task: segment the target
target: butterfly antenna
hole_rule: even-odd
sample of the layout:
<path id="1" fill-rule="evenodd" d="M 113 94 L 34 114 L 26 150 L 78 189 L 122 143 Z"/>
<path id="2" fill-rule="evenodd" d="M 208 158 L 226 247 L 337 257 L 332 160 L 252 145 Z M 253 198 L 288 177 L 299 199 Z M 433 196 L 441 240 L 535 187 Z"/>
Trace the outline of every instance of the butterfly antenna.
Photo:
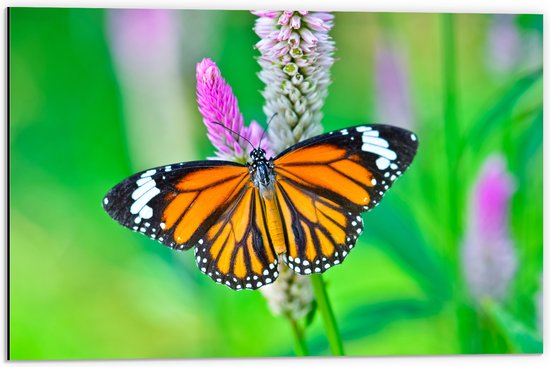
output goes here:
<path id="1" fill-rule="evenodd" d="M 268 130 L 269 126 L 273 119 L 278 113 L 276 111 L 271 117 L 268 122 L 265 130 L 263 131 L 259 141 L 259 145 L 261 145 L 262 140 L 267 130 Z"/>
<path id="2" fill-rule="evenodd" d="M 250 144 L 253 149 L 255 149 L 254 145 L 251 142 L 251 141 L 237 132 L 233 130 L 219 122 L 213 121 L 211 122 L 222 127 L 232 133 L 236 135 L 240 138 L 241 138 Z"/>

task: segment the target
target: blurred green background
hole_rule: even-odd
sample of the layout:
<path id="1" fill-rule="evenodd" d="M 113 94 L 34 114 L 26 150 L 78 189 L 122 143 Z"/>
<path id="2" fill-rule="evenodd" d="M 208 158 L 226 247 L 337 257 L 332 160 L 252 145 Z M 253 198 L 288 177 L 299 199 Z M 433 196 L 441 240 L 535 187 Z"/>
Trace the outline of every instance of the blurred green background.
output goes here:
<path id="1" fill-rule="evenodd" d="M 118 226 L 101 208 L 101 199 L 108 189 L 130 174 L 153 166 L 205 158 L 213 152 L 195 102 L 195 66 L 204 56 L 214 59 L 235 93 L 246 122 L 255 119 L 265 126 L 254 44 L 259 40 L 252 29 L 256 17 L 245 11 L 185 11 L 129 13 L 96 9 L 62 9 L 10 8 L 9 13 L 9 129 L 10 149 L 9 347 L 10 359 L 59 359 L 278 356 L 294 355 L 292 330 L 284 318 L 272 316 L 260 291 L 235 292 L 210 280 L 196 269 L 192 253 L 178 253 Z M 421 143 L 416 161 L 378 208 L 364 215 L 366 230 L 348 261 L 325 274 L 329 293 L 348 355 L 388 355 L 541 352 L 542 190 L 542 16 L 336 13 L 332 34 L 337 48 L 323 124 L 326 131 L 363 122 L 395 123 L 385 118 L 402 116 L 397 123 L 417 132 Z M 518 264 L 505 299 L 474 301 L 463 279 L 469 265 L 462 262 L 460 253 L 468 223 L 470 191 L 484 161 L 492 152 L 501 154 L 517 186 L 509 206 L 509 228 Z M 313 355 L 330 355 L 319 315 L 307 329 L 306 340 Z M 394 62 L 403 80 L 389 83 L 397 89 L 384 92 L 379 67 Z M 405 102 L 389 103 L 378 98 L 385 93 L 390 96 L 402 93 Z"/>

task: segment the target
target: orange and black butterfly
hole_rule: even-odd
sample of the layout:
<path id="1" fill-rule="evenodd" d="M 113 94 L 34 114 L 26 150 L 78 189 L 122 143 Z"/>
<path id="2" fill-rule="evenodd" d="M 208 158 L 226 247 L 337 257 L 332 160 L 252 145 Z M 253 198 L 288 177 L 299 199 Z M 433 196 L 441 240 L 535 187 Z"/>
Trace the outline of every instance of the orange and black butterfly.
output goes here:
<path id="1" fill-rule="evenodd" d="M 321 273 L 344 260 L 355 244 L 363 228 L 361 214 L 377 205 L 396 179 L 407 169 L 416 153 L 418 143 L 416 134 L 403 129 L 386 125 L 363 125 L 331 132 L 298 143 L 273 158 L 267 158 L 264 150 L 257 148 L 252 150 L 248 164 L 212 160 L 173 164 L 150 169 L 127 178 L 109 191 L 103 202 L 105 210 L 122 225 L 178 250 L 187 250 L 194 247 L 197 267 L 213 279 L 234 289 L 256 289 L 277 279 L 279 256 L 295 272 L 301 274 Z"/>

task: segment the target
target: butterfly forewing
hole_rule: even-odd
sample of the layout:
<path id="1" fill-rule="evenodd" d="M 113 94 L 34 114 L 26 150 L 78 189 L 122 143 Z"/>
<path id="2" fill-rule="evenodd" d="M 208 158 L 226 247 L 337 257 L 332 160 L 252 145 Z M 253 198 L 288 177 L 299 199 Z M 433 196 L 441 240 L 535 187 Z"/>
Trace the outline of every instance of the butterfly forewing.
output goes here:
<path id="1" fill-rule="evenodd" d="M 185 250 L 195 245 L 200 237 L 238 196 L 248 181 L 248 169 L 242 165 L 219 161 L 203 161 L 159 167 L 135 174 L 120 183 L 110 190 L 105 197 L 103 203 L 105 210 L 122 225 L 158 241 L 167 246 L 177 249 Z"/>
<path id="2" fill-rule="evenodd" d="M 283 257 L 286 263 L 298 273 L 322 272 L 343 260 L 355 243 L 362 229 L 361 212 L 369 210 L 378 204 L 384 194 L 398 177 L 406 170 L 415 155 L 418 144 L 416 135 L 407 130 L 385 125 L 364 125 L 331 132 L 299 143 L 280 154 L 275 160 L 275 169 L 277 176 L 277 194 L 286 231 L 289 237 L 287 256 Z"/>

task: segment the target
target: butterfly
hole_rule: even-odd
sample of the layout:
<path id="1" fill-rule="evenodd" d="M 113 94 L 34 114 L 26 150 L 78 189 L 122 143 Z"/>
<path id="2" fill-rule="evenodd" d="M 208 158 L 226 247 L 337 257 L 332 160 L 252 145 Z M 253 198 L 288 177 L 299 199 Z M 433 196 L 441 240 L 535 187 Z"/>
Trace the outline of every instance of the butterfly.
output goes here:
<path id="1" fill-rule="evenodd" d="M 323 134 L 301 142 L 287 149 L 273 158 L 267 158 L 264 149 L 254 148 L 250 154 L 250 161 L 246 164 L 217 160 L 199 161 L 162 166 L 134 174 L 112 188 L 103 199 L 103 207 L 110 216 L 124 226 L 149 237 L 173 249 L 186 250 L 194 248 L 197 267 L 215 281 L 236 290 L 255 289 L 274 282 L 278 275 L 278 267 L 280 259 L 296 273 L 304 275 L 323 272 L 335 265 L 342 263 L 356 242 L 363 229 L 362 213 L 376 206 L 395 181 L 410 165 L 417 151 L 418 143 L 417 135 L 407 130 L 389 125 L 372 124 L 352 127 Z"/>

